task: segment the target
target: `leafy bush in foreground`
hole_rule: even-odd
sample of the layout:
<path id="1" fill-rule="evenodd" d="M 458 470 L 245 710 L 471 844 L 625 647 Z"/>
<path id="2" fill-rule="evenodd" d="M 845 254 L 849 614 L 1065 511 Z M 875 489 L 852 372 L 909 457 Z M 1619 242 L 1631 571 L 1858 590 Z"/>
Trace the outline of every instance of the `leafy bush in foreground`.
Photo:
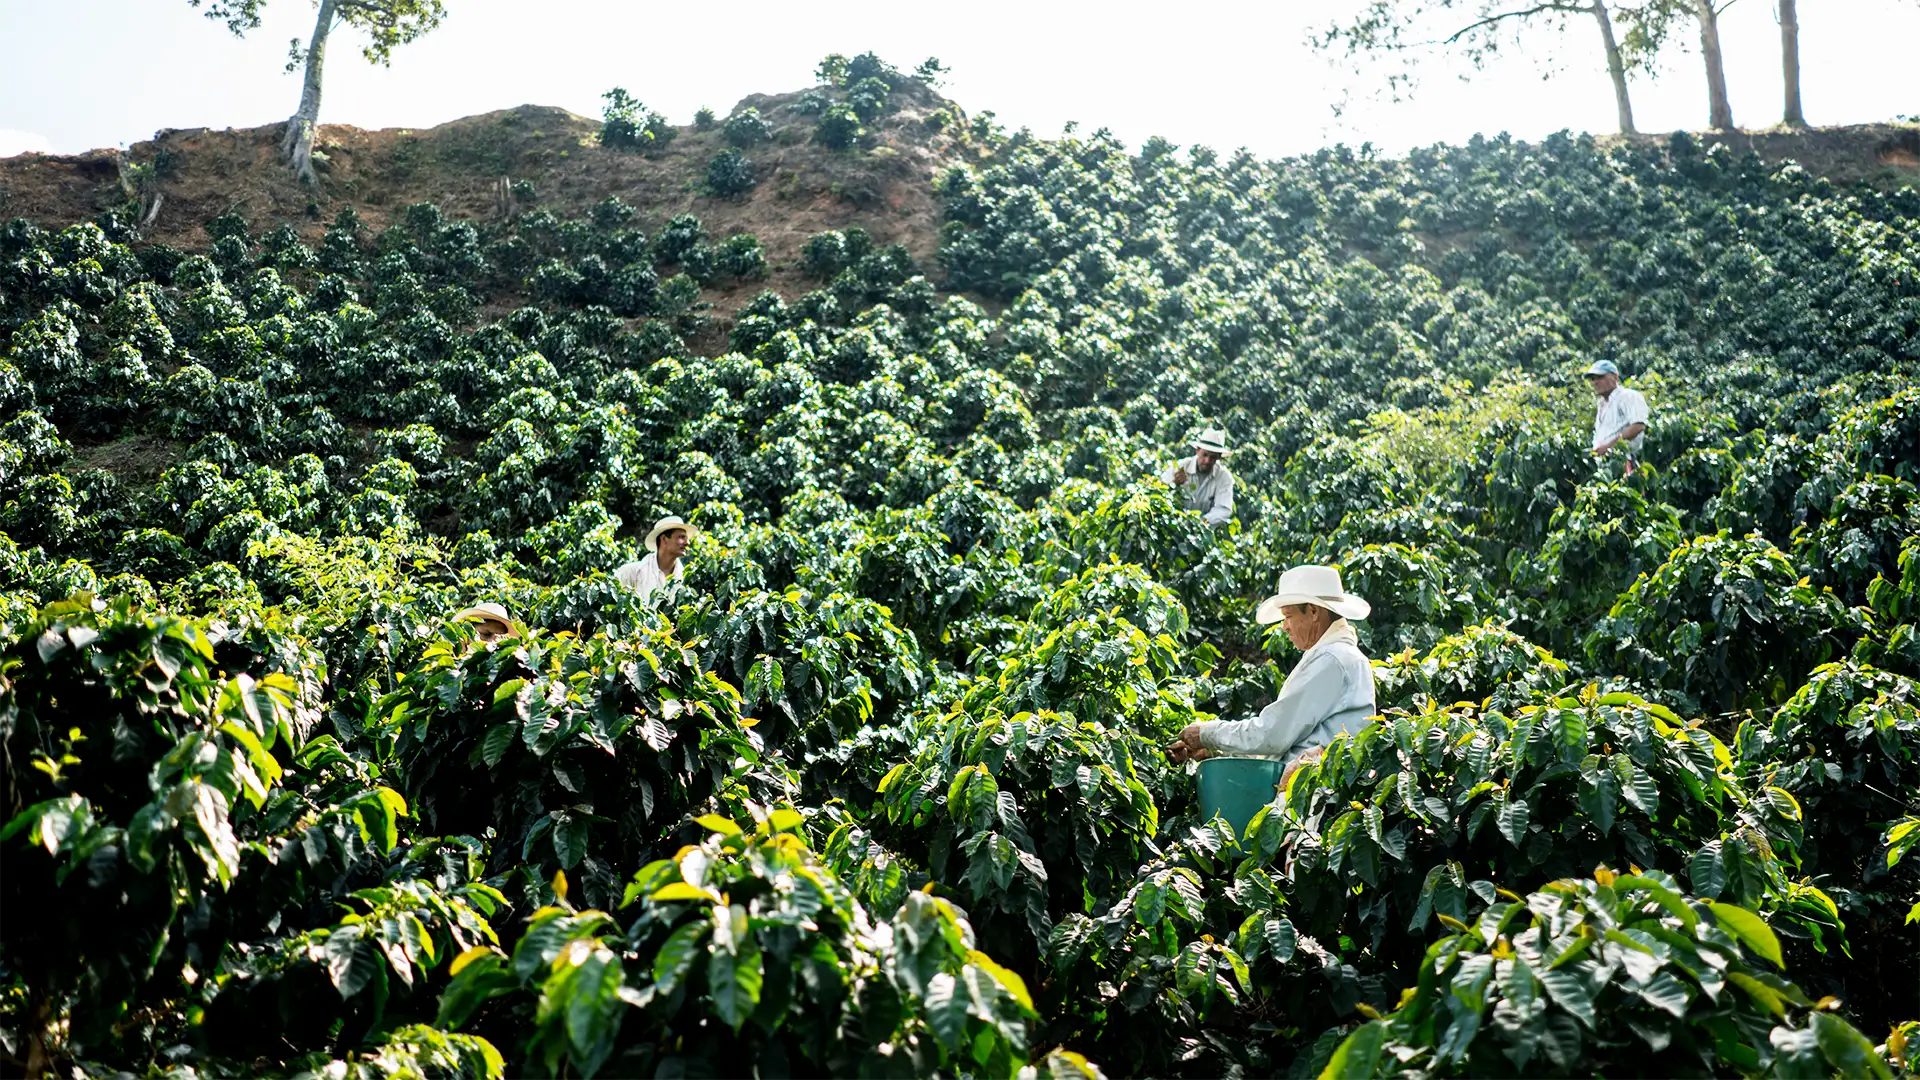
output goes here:
<path id="1" fill-rule="evenodd" d="M 914 892 L 888 922 L 874 919 L 795 834 L 803 818 L 791 809 L 777 809 L 746 831 L 726 817 L 701 818 L 707 840 L 641 869 L 626 889 L 621 908 L 641 905 L 623 932 L 612 914 L 568 905 L 566 881 L 555 878 L 555 902 L 537 911 L 511 955 L 485 948 L 467 955 L 444 1001 L 440 1021 L 449 1027 L 500 1024 L 502 1009 L 523 1015 L 532 1032 L 530 1055 L 551 1073 L 565 1062 L 588 1077 L 607 1068 L 620 1075 L 650 1075 L 699 1063 L 718 1072 L 746 1074 L 758 1070 L 822 1074 L 904 1070 L 920 1074 L 955 1068 L 1007 1076 L 1027 1057 L 1025 1021 L 1033 1011 L 1023 980 L 974 948 L 967 920 L 945 900 Z"/>
<path id="2" fill-rule="evenodd" d="M 1815 665 L 1845 651 L 1851 642 L 1848 611 L 1830 591 L 1813 588 L 1784 554 L 1757 535 L 1738 540 L 1723 534 L 1696 539 L 1676 547 L 1662 565 L 1633 584 L 1585 643 L 1589 656 L 1611 668 L 1630 673 L 1707 705 L 1728 708 L 1751 703 L 1777 703 L 1793 691 L 1791 680 Z"/>
<path id="3" fill-rule="evenodd" d="M 1431 1075 L 1507 1076 L 1584 1075 L 1597 1069 L 1655 1076 L 1736 1071 L 1744 1075 L 1891 1075 L 1868 1038 L 1774 973 L 1781 963 L 1780 944 L 1764 921 L 1743 907 L 1685 897 L 1672 878 L 1656 871 L 1618 875 L 1602 867 L 1593 880 L 1563 879 L 1523 898 L 1508 893 L 1428 948 L 1419 981 L 1393 1013 L 1360 1026 L 1333 1054 L 1326 1072 L 1342 1076 L 1393 1076 L 1410 1067 Z"/>
<path id="4" fill-rule="evenodd" d="M 1391 710 L 1382 722 L 1332 746 L 1321 760 L 1303 768 L 1257 831 L 1260 851 L 1291 846 L 1293 886 L 1288 895 L 1296 922 L 1323 934 L 1336 930 L 1370 938 L 1377 950 L 1404 933 L 1420 934 L 1438 913 L 1462 919 L 1475 893 L 1512 883 L 1567 877 L 1598 864 L 1639 865 L 1690 878 L 1692 892 L 1749 906 L 1808 901 L 1830 927 L 1837 920 L 1830 901 L 1788 883 L 1803 836 L 1802 812 L 1791 797 L 1768 789 L 1742 791 L 1722 772 L 1730 752 L 1717 739 L 1659 706 L 1625 694 L 1588 694 L 1580 698 L 1537 698 L 1507 714 L 1457 706 L 1413 715 Z"/>

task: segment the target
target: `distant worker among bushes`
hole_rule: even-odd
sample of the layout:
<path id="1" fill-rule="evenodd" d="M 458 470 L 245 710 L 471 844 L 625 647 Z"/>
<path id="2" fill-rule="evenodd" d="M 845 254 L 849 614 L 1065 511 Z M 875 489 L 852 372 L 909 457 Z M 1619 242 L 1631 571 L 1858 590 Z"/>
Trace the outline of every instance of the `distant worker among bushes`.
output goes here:
<path id="1" fill-rule="evenodd" d="M 646 556 L 623 565 L 616 571 L 615 578 L 645 599 L 671 579 L 684 578 L 685 563 L 682 557 L 699 530 L 678 516 L 667 516 L 658 521 L 645 539 Z"/>
<path id="2" fill-rule="evenodd" d="M 1290 569 L 1281 576 L 1276 594 L 1264 601 L 1256 612 L 1256 622 L 1265 626 L 1279 621 L 1293 644 L 1305 653 L 1286 679 L 1278 698 L 1253 718 L 1237 721 L 1209 721 L 1188 725 L 1168 750 L 1175 761 L 1199 760 L 1223 754 L 1277 758 L 1284 762 L 1283 782 L 1299 765 L 1316 758 L 1338 735 L 1358 732 L 1376 712 L 1374 675 L 1368 659 L 1359 648 L 1356 633 L 1348 620 L 1366 619 L 1371 609 L 1367 601 L 1344 591 L 1337 568 L 1304 564 Z"/>
<path id="3" fill-rule="evenodd" d="M 1234 505 L 1233 494 L 1235 480 L 1223 461 L 1230 453 L 1226 444 L 1226 432 L 1220 428 L 1210 428 L 1202 431 L 1192 442 L 1193 456 L 1178 462 L 1163 478 L 1175 488 L 1188 510 L 1199 513 L 1209 525 L 1221 525 L 1233 517 Z"/>
<path id="4" fill-rule="evenodd" d="M 1649 410 L 1643 395 L 1635 390 L 1622 386 L 1619 370 L 1613 362 L 1602 359 L 1594 362 L 1585 373 L 1598 399 L 1593 432 L 1592 452 L 1596 457 L 1605 456 L 1616 446 L 1624 444 L 1626 461 L 1625 474 L 1630 475 L 1636 470 L 1649 418 Z"/>
<path id="5" fill-rule="evenodd" d="M 509 613 L 505 607 L 497 603 L 485 602 L 465 609 L 454 616 L 456 622 L 470 622 L 474 624 L 474 639 L 483 643 L 490 643 L 514 633 Z"/>

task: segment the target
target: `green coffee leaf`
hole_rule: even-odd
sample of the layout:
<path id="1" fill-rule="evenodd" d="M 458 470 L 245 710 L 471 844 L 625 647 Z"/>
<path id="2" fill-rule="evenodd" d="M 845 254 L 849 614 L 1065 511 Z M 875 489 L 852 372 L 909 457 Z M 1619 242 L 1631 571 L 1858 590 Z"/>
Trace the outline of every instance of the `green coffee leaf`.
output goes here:
<path id="1" fill-rule="evenodd" d="M 1719 925 L 1757 954 L 1770 962 L 1777 968 L 1784 968 L 1784 961 L 1780 942 L 1771 927 L 1759 916 L 1743 908 L 1728 904 L 1715 902 L 1708 905 Z"/>

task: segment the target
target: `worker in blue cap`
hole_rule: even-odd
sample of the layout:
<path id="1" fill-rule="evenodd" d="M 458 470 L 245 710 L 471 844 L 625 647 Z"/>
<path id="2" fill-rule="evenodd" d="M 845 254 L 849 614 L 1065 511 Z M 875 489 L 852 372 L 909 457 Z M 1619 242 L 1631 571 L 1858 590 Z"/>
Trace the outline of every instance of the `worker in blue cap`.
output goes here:
<path id="1" fill-rule="evenodd" d="M 1649 411 L 1644 395 L 1635 390 L 1622 386 L 1619 368 L 1611 361 L 1602 359 L 1594 362 L 1585 373 L 1597 398 L 1591 453 L 1598 457 L 1604 456 L 1623 443 L 1626 459 L 1625 474 L 1630 475 L 1636 470 L 1648 423 Z"/>

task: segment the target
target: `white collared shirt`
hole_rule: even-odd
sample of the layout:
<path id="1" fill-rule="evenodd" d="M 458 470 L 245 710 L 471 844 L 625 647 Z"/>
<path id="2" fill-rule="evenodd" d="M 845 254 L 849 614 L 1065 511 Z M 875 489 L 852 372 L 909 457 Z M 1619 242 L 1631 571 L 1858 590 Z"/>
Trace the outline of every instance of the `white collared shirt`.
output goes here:
<path id="1" fill-rule="evenodd" d="M 1597 449 L 1634 424 L 1647 424 L 1649 412 L 1644 396 L 1639 392 L 1624 386 L 1617 386 L 1610 394 L 1597 400 L 1592 447 Z M 1637 453 L 1641 448 L 1644 440 L 1644 432 L 1625 442 L 1628 449 Z"/>
<path id="2" fill-rule="evenodd" d="M 1202 514 L 1205 521 L 1210 525 L 1222 524 L 1232 517 L 1234 509 L 1234 478 L 1223 461 L 1216 460 L 1210 471 L 1203 473 L 1197 470 L 1197 458 L 1190 457 L 1181 461 L 1163 476 L 1164 481 L 1177 487 L 1179 499 L 1188 510 Z M 1185 470 L 1187 478 L 1185 485 L 1175 485 L 1174 473 L 1179 470 Z"/>
<path id="3" fill-rule="evenodd" d="M 669 576 L 676 579 L 684 578 L 685 559 L 677 560 L 672 575 L 663 574 L 659 566 L 657 552 L 649 552 L 642 559 L 624 564 L 615 573 L 616 579 L 644 599 L 666 584 Z"/>

